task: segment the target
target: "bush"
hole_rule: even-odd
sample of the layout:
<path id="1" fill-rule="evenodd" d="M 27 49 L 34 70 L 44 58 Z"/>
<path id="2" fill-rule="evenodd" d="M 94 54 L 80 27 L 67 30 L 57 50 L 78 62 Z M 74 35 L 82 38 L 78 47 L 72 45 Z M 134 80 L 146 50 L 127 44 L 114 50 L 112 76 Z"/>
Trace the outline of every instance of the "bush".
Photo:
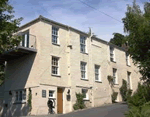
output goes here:
<path id="1" fill-rule="evenodd" d="M 76 92 L 76 98 L 77 98 L 76 102 L 73 106 L 74 110 L 82 109 L 85 108 L 84 99 L 83 101 L 84 95 L 80 93 L 77 94 Z"/>
<path id="2" fill-rule="evenodd" d="M 139 107 L 147 102 L 149 102 L 150 100 L 150 87 L 147 85 L 141 85 L 139 82 L 138 87 L 138 89 L 137 90 L 129 100 L 128 98 L 128 102 L 127 100 L 129 107 L 131 106 L 134 106 Z"/>
<path id="3" fill-rule="evenodd" d="M 128 112 L 124 115 L 127 117 L 149 117 L 150 115 L 150 102 L 148 102 L 143 105 L 138 107 L 134 106 L 130 108 L 129 112 Z"/>
<path id="4" fill-rule="evenodd" d="M 150 115 L 150 86 L 148 85 L 141 85 L 139 82 L 138 87 L 138 88 L 136 92 L 129 98 L 127 100 L 129 108 L 129 110 L 126 114 L 125 113 L 126 117 L 149 117 Z"/>
<path id="5" fill-rule="evenodd" d="M 109 83 L 111 86 L 112 88 L 114 84 L 113 81 L 113 76 L 108 75 L 107 78 L 109 82 Z"/>
<path id="6" fill-rule="evenodd" d="M 120 93 L 122 97 L 123 102 L 124 101 L 127 101 L 127 98 L 130 98 L 132 93 L 132 90 L 127 88 L 127 81 L 123 79 L 122 84 L 122 86 L 120 88 Z"/>
<path id="7" fill-rule="evenodd" d="M 115 101 L 117 98 L 118 92 L 113 92 L 112 96 L 111 94 L 112 101 L 113 103 L 117 102 Z"/>

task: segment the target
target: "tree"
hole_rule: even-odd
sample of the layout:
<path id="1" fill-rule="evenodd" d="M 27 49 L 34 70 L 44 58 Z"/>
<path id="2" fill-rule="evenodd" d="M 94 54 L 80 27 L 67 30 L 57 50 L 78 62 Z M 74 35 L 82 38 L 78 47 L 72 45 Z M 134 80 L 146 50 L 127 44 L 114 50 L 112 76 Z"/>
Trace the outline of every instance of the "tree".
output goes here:
<path id="1" fill-rule="evenodd" d="M 134 62 L 139 68 L 140 73 L 142 74 L 142 78 L 141 79 L 147 83 L 150 83 L 150 3 L 145 3 L 144 8 L 144 12 L 142 12 L 139 6 L 140 5 L 137 5 L 135 0 L 134 1 L 132 6 L 130 6 L 128 5 L 126 14 L 125 18 L 122 19 L 124 24 L 124 32 L 128 34 L 127 38 L 128 44 L 128 51 L 130 55 L 134 61 Z"/>
<path id="2" fill-rule="evenodd" d="M 113 33 L 114 37 L 110 40 L 110 43 L 114 44 L 120 47 L 122 46 L 123 43 L 124 45 L 125 41 L 125 36 L 119 33 Z"/>
<path id="3" fill-rule="evenodd" d="M 7 50 L 11 48 L 13 48 L 13 47 L 18 45 L 21 39 L 21 37 L 14 34 L 17 32 L 17 31 L 19 27 L 20 23 L 22 20 L 22 18 L 15 19 L 13 13 L 14 13 L 13 8 L 9 3 L 9 1 L 7 0 L 0 0 L 0 54 Z M 0 64 L 0 84 L 4 79 L 4 62 L 1 66 Z"/>

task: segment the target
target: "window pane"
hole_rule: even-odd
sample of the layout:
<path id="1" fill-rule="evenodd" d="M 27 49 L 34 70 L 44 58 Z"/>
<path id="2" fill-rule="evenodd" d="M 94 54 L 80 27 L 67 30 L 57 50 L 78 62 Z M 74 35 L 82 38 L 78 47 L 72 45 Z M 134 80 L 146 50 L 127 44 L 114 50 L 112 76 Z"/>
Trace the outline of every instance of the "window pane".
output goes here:
<path id="1" fill-rule="evenodd" d="M 58 28 L 52 27 L 52 43 L 56 43 L 57 44 L 58 40 L 57 42 L 58 36 Z"/>
<path id="2" fill-rule="evenodd" d="M 58 74 L 58 58 L 54 57 L 52 57 L 52 74 Z"/>
<path id="3" fill-rule="evenodd" d="M 16 91 L 16 101 L 20 100 L 18 98 L 18 91 Z"/>
<path id="4" fill-rule="evenodd" d="M 99 80 L 99 75 L 97 74 L 95 74 L 95 80 Z"/>
<path id="5" fill-rule="evenodd" d="M 116 82 L 116 71 L 118 70 L 113 68 L 113 79 L 114 85 Z"/>
<path id="6" fill-rule="evenodd" d="M 86 42 L 86 38 L 82 36 L 80 36 L 80 50 L 81 52 L 85 52 Z"/>
<path id="7" fill-rule="evenodd" d="M 19 101 L 22 101 L 22 91 L 20 91 L 19 94 Z"/>
<path id="8" fill-rule="evenodd" d="M 82 93 L 84 96 L 84 98 L 87 98 L 87 89 L 82 89 Z"/>
<path id="9" fill-rule="evenodd" d="M 110 60 L 113 61 L 114 61 L 114 48 L 112 47 L 110 47 Z"/>
<path id="10" fill-rule="evenodd" d="M 86 64 L 87 63 L 81 62 L 80 66 L 81 70 L 81 78 L 86 78 Z"/>
<path id="11" fill-rule="evenodd" d="M 53 96 L 54 92 L 55 91 L 49 91 L 49 97 L 55 97 Z"/>
<path id="12" fill-rule="evenodd" d="M 26 101 L 26 90 L 24 90 L 23 93 L 22 97 L 24 101 L 25 99 Z"/>
<path id="13" fill-rule="evenodd" d="M 113 77 L 113 82 L 115 85 L 116 81 L 116 77 Z"/>

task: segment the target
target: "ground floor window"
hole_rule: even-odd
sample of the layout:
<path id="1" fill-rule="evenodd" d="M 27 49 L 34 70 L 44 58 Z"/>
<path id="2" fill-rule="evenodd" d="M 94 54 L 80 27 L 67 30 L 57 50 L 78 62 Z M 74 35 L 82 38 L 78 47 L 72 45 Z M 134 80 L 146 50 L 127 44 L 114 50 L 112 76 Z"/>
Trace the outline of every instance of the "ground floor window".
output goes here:
<path id="1" fill-rule="evenodd" d="M 49 98 L 54 98 L 54 91 L 50 90 L 49 91 Z"/>
<path id="2" fill-rule="evenodd" d="M 82 93 L 84 96 L 84 100 L 85 100 L 89 99 L 88 94 L 88 89 L 82 89 Z"/>
<path id="3" fill-rule="evenodd" d="M 20 90 L 16 91 L 16 102 L 22 102 L 26 101 L 26 90 L 24 89 L 25 90 Z"/>

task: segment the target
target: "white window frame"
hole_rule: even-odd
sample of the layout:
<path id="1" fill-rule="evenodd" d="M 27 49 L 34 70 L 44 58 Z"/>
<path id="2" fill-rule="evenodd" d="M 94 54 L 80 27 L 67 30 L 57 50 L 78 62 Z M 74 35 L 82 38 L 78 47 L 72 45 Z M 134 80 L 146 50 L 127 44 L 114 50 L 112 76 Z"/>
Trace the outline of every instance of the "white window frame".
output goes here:
<path id="1" fill-rule="evenodd" d="M 113 82 L 114 84 L 118 84 L 117 75 L 117 69 L 115 68 L 113 68 Z"/>
<path id="2" fill-rule="evenodd" d="M 110 46 L 110 61 L 115 62 L 115 57 L 114 48 Z"/>
<path id="3" fill-rule="evenodd" d="M 126 53 L 126 62 L 127 66 L 130 66 L 129 54 Z"/>
<path id="4" fill-rule="evenodd" d="M 52 26 L 52 44 L 59 44 L 59 28 L 58 28 L 54 26 Z M 54 37 L 56 38 L 54 42 L 53 36 Z"/>
<path id="5" fill-rule="evenodd" d="M 29 34 L 30 36 L 29 31 L 25 31 L 22 35 L 22 41 L 20 41 L 20 46 L 22 46 L 28 48 L 30 47 L 30 39 Z"/>
<path id="6" fill-rule="evenodd" d="M 53 90 L 49 90 L 49 98 L 55 98 L 54 93 L 55 95 L 55 91 Z M 50 96 L 50 93 L 51 91 L 53 96 Z"/>
<path id="7" fill-rule="evenodd" d="M 127 71 L 127 87 L 131 89 L 132 89 L 131 80 L 131 72 Z"/>
<path id="8" fill-rule="evenodd" d="M 80 34 L 80 52 L 83 53 L 87 53 L 86 44 L 87 39 L 86 38 L 85 36 L 81 36 Z M 84 47 L 83 49 L 82 51 L 82 47 Z"/>
<path id="9" fill-rule="evenodd" d="M 52 61 L 51 64 L 52 64 L 51 67 L 51 71 L 52 75 L 59 75 L 59 57 L 52 56 L 52 58 L 51 62 Z M 53 67 L 56 71 L 55 72 L 57 73 L 53 73 Z M 54 61 L 53 59 L 56 59 L 58 61 Z M 58 63 L 55 63 L 56 62 Z"/>
<path id="10" fill-rule="evenodd" d="M 82 89 L 82 95 L 84 90 L 85 92 L 85 98 L 82 99 L 85 100 L 89 100 L 88 89 Z"/>
<path id="11" fill-rule="evenodd" d="M 82 61 L 80 63 L 81 76 L 81 79 L 87 79 L 87 63 Z M 84 74 L 85 75 L 82 74 L 83 72 Z M 83 66 L 82 67 L 82 65 L 83 65 Z M 83 76 L 84 76 L 84 77 L 83 78 Z"/>
<path id="12" fill-rule="evenodd" d="M 100 68 L 100 66 L 99 65 L 95 65 L 95 77 L 95 81 L 101 81 Z M 99 69 L 96 70 L 97 67 Z M 98 80 L 97 78 L 98 75 Z"/>
<path id="13" fill-rule="evenodd" d="M 15 91 L 15 102 L 26 102 L 26 89 L 22 89 L 24 90 L 19 90 Z"/>

